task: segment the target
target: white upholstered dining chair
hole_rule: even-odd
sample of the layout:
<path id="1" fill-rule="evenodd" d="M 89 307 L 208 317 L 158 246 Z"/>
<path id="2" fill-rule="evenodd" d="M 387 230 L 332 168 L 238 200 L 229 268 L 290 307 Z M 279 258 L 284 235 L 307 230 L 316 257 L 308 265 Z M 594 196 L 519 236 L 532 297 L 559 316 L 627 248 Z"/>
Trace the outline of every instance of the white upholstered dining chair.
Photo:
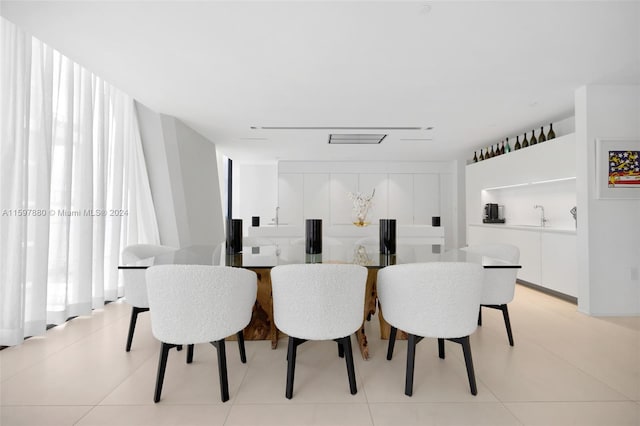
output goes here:
<path id="1" fill-rule="evenodd" d="M 499 268 L 495 269 L 487 268 L 484 272 L 483 295 L 482 293 L 481 306 L 478 315 L 478 325 L 482 325 L 482 307 L 492 308 L 502 311 L 504 321 L 510 346 L 514 346 L 514 342 L 510 319 L 507 304 L 513 301 L 517 276 L 517 269 L 505 268 Z M 486 244 L 484 245 L 474 245 L 463 248 L 462 250 L 502 260 L 516 264 L 519 262 L 520 254 L 519 248 L 513 245 L 505 244 Z"/>
<path id="2" fill-rule="evenodd" d="M 413 383 L 416 345 L 425 337 L 438 338 L 439 357 L 444 359 L 444 340 L 449 340 L 462 345 L 471 393 L 476 396 L 477 390 L 469 337 L 477 327 L 476 319 L 482 292 L 482 266 L 478 264 L 459 262 L 430 262 L 388 266 L 378 272 L 377 285 L 378 297 L 381 311 L 391 327 L 387 358 L 391 361 L 397 330 L 404 330 L 408 336 L 407 365 L 405 383 L 405 394 L 410 397 L 413 393 Z"/>
<path id="3" fill-rule="evenodd" d="M 289 336 L 287 357 L 288 363 L 285 397 L 292 399 L 297 346 L 308 340 L 335 340 L 338 344 L 338 354 L 345 357 L 351 394 L 357 393 L 351 341 L 351 336 L 362 326 L 363 318 L 367 272 L 366 267 L 350 264 L 294 264 L 274 267 L 271 272 L 274 320 L 277 327 Z"/>
<path id="4" fill-rule="evenodd" d="M 183 265 L 162 265 L 150 267 L 146 272 L 151 320 L 152 334 L 162 342 L 154 398 L 154 403 L 160 400 L 169 350 L 180 345 L 188 345 L 187 363 L 192 361 L 194 344 L 210 343 L 217 348 L 221 400 L 225 403 L 229 398 L 225 344 L 225 338 L 235 334 L 238 339 L 241 361 L 246 364 L 243 330 L 250 322 L 257 295 L 257 277 L 255 272 L 246 269 L 221 266 Z"/>
<path id="5" fill-rule="evenodd" d="M 146 281 L 145 280 L 145 269 L 123 269 L 122 273 L 124 288 L 125 301 L 132 306 L 129 328 L 126 345 L 126 352 L 130 352 L 138 314 L 149 310 Z M 122 260 L 125 265 L 132 265 L 139 261 L 153 257 L 174 252 L 176 249 L 168 246 L 148 244 L 137 244 L 128 246 L 122 251 Z"/>

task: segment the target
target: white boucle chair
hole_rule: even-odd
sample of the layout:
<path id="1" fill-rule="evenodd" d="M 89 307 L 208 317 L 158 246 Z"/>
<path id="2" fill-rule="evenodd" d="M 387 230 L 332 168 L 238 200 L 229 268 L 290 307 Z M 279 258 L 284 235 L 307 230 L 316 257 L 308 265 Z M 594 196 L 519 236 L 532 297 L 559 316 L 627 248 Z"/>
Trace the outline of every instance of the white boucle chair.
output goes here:
<path id="1" fill-rule="evenodd" d="M 478 325 L 482 325 L 482 307 L 486 307 L 501 310 L 503 315 L 504 320 L 510 346 L 514 346 L 514 342 L 507 304 L 513 300 L 517 275 L 517 269 L 504 268 L 496 269 L 489 268 L 484 270 L 484 276 L 483 293 L 481 301 L 481 307 L 478 314 Z M 519 262 L 520 252 L 518 247 L 507 244 L 487 244 L 485 245 L 474 245 L 461 249 L 471 252 L 517 264 Z"/>
<path id="2" fill-rule="evenodd" d="M 138 314 L 149 310 L 145 277 L 145 269 L 123 269 L 122 273 L 124 288 L 125 301 L 132 306 L 131 316 L 126 345 L 126 352 L 130 351 Z M 167 246 L 148 244 L 137 244 L 128 246 L 122 251 L 122 260 L 125 265 L 132 265 L 139 261 L 153 257 L 174 252 L 175 248 Z"/>
<path id="3" fill-rule="evenodd" d="M 367 272 L 366 267 L 350 264 L 297 264 L 278 266 L 272 269 L 271 274 L 274 320 L 277 327 L 289 336 L 287 358 L 288 362 L 286 390 L 285 394 L 288 399 L 292 399 L 297 346 L 308 340 L 335 340 L 338 344 L 339 355 L 345 357 L 351 394 L 357 394 L 351 342 L 351 337 L 361 326 L 363 322 L 365 291 Z"/>
<path id="4" fill-rule="evenodd" d="M 247 363 L 244 347 L 243 329 L 249 324 L 257 294 L 257 277 L 255 272 L 245 269 L 222 266 L 182 265 L 161 265 L 150 267 L 146 272 L 151 320 L 152 333 L 162 343 L 161 347 L 154 401 L 158 402 L 160 398 L 169 350 L 180 345 L 188 345 L 189 351 L 187 358 L 189 364 L 192 360 L 194 344 L 210 342 L 217 349 L 221 396 L 222 402 L 229 400 L 225 345 L 225 338 L 234 334 L 238 337 L 241 361 Z"/>
<path id="5" fill-rule="evenodd" d="M 432 262 L 397 265 L 386 267 L 378 272 L 377 281 L 377 291 L 381 311 L 391 327 L 387 359 L 391 361 L 397 329 L 405 331 L 408 335 L 407 367 L 405 385 L 405 394 L 410 397 L 413 392 L 413 384 L 416 344 L 425 337 L 438 338 L 439 357 L 444 359 L 444 339 L 462 344 L 471 393 L 476 396 L 477 391 L 469 338 L 477 327 L 476 320 L 482 292 L 483 269 L 481 265 L 461 262 Z"/>

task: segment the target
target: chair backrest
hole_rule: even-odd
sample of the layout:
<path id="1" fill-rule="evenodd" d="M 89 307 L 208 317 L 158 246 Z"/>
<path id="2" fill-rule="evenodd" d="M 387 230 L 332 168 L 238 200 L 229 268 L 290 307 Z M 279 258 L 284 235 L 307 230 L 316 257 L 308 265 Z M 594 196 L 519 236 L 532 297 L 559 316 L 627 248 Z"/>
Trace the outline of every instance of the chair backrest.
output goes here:
<path id="1" fill-rule="evenodd" d="M 378 272 L 377 281 L 377 288 L 381 309 L 386 320 L 392 325 L 404 331 L 418 336 L 447 338 L 464 337 L 474 332 L 476 328 L 482 288 L 483 275 L 482 266 L 478 264 L 459 262 L 430 262 L 388 266 Z"/>
<path id="2" fill-rule="evenodd" d="M 249 324 L 257 294 L 257 277 L 255 272 L 246 269 L 221 266 L 187 265 L 157 265 L 147 269 L 146 274 L 153 335 L 162 342 L 176 344 L 195 344 L 216 341 L 236 333 Z"/>
<path id="3" fill-rule="evenodd" d="M 518 269 L 484 269 L 484 284 L 483 289 L 482 304 L 505 304 L 513 301 Z M 517 264 L 519 262 L 520 254 L 519 248 L 513 245 L 507 244 L 484 244 L 482 245 L 475 245 L 466 247 L 462 249 L 471 252 Z"/>
<path id="4" fill-rule="evenodd" d="M 148 307 L 147 290 L 145 280 L 145 269 L 123 269 L 122 276 L 124 288 L 125 301 L 135 307 L 144 308 Z M 122 251 L 122 261 L 126 264 L 133 264 L 141 260 L 164 254 L 171 253 L 177 249 L 167 246 L 148 244 L 137 244 L 128 246 Z"/>
<path id="5" fill-rule="evenodd" d="M 363 321 L 367 269 L 362 266 L 350 264 L 294 264 L 274 267 L 271 271 L 274 317 L 275 324 L 281 330 L 291 336 L 311 340 L 325 340 L 349 336 L 361 326 Z"/>

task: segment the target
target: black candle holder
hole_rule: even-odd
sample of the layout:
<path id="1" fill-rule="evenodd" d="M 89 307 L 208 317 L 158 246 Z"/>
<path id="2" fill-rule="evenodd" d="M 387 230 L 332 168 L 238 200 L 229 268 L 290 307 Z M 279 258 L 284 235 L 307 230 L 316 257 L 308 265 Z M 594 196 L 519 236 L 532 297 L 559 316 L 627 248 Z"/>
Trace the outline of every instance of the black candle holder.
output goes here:
<path id="1" fill-rule="evenodd" d="M 308 219 L 306 220 L 305 245 L 305 250 L 306 254 L 318 254 L 322 253 L 322 219 Z"/>
<path id="2" fill-rule="evenodd" d="M 439 216 L 436 216 L 432 217 L 432 226 L 435 227 L 440 227 L 441 225 L 441 218 Z"/>
<path id="3" fill-rule="evenodd" d="M 390 255 L 396 253 L 396 219 L 380 219 L 379 232 L 380 233 L 379 238 L 380 254 Z"/>
<path id="4" fill-rule="evenodd" d="M 243 242 L 242 219 L 229 219 L 227 223 L 226 248 L 227 254 L 234 254 L 242 252 Z"/>
<path id="5" fill-rule="evenodd" d="M 252 216 L 252 227 L 259 227 L 260 225 L 260 217 L 258 216 Z"/>

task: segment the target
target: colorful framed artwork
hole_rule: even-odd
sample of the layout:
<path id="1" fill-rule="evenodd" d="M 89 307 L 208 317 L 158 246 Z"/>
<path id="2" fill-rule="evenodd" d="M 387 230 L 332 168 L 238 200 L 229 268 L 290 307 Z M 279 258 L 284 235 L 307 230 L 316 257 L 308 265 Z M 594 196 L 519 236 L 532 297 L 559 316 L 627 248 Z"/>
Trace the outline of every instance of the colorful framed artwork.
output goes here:
<path id="1" fill-rule="evenodd" d="M 598 139 L 596 142 L 596 185 L 598 197 L 604 199 L 608 198 L 619 199 L 640 199 L 640 140 L 636 141 L 628 140 L 608 140 Z"/>

